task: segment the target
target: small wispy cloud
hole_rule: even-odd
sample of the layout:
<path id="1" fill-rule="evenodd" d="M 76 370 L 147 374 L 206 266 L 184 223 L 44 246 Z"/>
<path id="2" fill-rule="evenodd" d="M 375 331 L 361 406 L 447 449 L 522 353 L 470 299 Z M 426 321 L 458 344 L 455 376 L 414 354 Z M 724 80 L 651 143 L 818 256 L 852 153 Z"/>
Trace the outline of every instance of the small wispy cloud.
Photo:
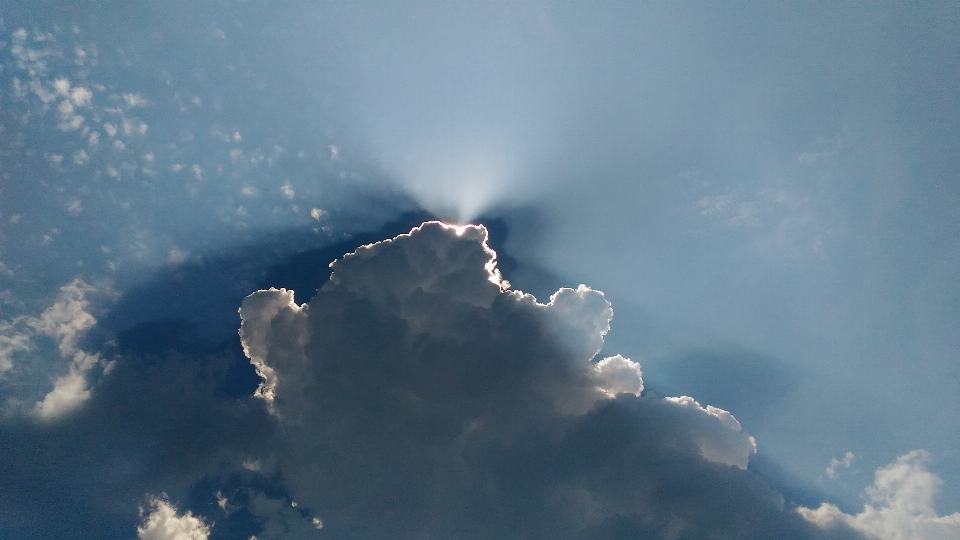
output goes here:
<path id="1" fill-rule="evenodd" d="M 825 472 L 828 478 L 836 480 L 843 470 L 849 469 L 856 458 L 855 454 L 847 451 L 843 458 L 839 460 L 835 458 L 831 458 L 830 462 Z"/>
<path id="2" fill-rule="evenodd" d="M 701 196 L 694 204 L 694 208 L 701 218 L 731 231 L 737 231 L 745 235 L 759 252 L 772 255 L 799 258 L 807 255 L 824 256 L 824 240 L 829 230 L 816 213 L 814 201 L 808 196 L 791 190 L 765 188 L 752 193 L 742 190 L 731 190 L 723 193 Z"/>

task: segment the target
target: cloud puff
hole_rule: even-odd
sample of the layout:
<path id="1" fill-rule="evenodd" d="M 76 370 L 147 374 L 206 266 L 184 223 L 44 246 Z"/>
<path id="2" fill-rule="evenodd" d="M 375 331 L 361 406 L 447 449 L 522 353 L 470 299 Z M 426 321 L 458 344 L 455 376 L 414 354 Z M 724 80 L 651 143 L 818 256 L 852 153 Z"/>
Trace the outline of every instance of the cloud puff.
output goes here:
<path id="1" fill-rule="evenodd" d="M 727 429 L 723 430 L 705 430 L 703 434 L 694 437 L 702 456 L 709 461 L 738 467 L 742 469 L 747 469 L 749 456 L 756 452 L 756 443 L 753 437 L 742 435 L 742 427 L 733 415 L 727 411 L 709 405 L 705 408 L 692 398 L 688 396 L 666 397 L 665 401 L 687 408 L 700 414 L 698 418 L 701 422 L 709 422 L 714 419 Z"/>
<path id="2" fill-rule="evenodd" d="M 452 226 L 431 221 L 395 238 L 362 247 L 331 264 L 332 276 L 309 303 L 297 304 L 291 291 L 270 288 L 248 296 L 240 309 L 242 346 L 263 380 L 257 395 L 268 403 L 280 428 L 271 461 L 293 498 L 321 517 L 325 534 L 354 538 L 515 537 L 526 538 L 612 538 L 644 536 L 666 538 L 857 537 L 847 529 L 824 532 L 784 508 L 783 498 L 754 474 L 743 470 L 756 445 L 730 413 L 685 397 L 664 399 L 644 395 L 640 365 L 619 355 L 596 361 L 613 313 L 603 294 L 585 286 L 557 291 L 545 305 L 530 295 L 510 289 L 496 268 L 496 255 L 487 245 L 484 227 Z"/>
<path id="3" fill-rule="evenodd" d="M 145 518 L 143 524 L 137 528 L 138 538 L 142 540 L 208 540 L 210 529 L 205 522 L 188 511 L 184 515 L 179 515 L 176 508 L 166 500 L 165 496 L 151 498 L 150 503 L 152 510 Z"/>
<path id="4" fill-rule="evenodd" d="M 797 510 L 803 517 L 825 529 L 847 526 L 881 540 L 946 540 L 960 538 L 960 512 L 945 516 L 938 516 L 933 506 L 933 500 L 941 483 L 938 477 L 927 470 L 926 465 L 931 457 L 924 450 L 916 450 L 898 458 L 895 462 L 876 470 L 874 484 L 864 491 L 871 503 L 865 505 L 863 511 L 855 515 L 844 514 L 836 505 L 825 503 L 816 509 L 802 507 Z"/>

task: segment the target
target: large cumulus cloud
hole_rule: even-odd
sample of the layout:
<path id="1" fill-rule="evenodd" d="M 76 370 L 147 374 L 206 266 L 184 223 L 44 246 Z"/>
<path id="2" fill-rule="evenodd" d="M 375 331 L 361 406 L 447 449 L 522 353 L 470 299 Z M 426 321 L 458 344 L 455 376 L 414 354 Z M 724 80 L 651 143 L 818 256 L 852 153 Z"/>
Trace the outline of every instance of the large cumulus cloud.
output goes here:
<path id="1" fill-rule="evenodd" d="M 268 463 L 284 478 L 291 495 L 323 520 L 323 533 L 336 538 L 802 538 L 855 533 L 842 527 L 825 532 L 785 509 L 782 496 L 744 468 L 756 445 L 730 413 L 685 397 L 661 399 L 644 394 L 639 364 L 620 356 L 596 359 L 614 312 L 602 294 L 587 287 L 560 290 L 545 304 L 508 286 L 497 271 L 495 253 L 486 245 L 486 230 L 477 226 L 454 227 L 431 221 L 393 239 L 365 246 L 331 264 L 332 276 L 309 303 L 297 304 L 292 292 L 281 289 L 261 290 L 246 298 L 240 311 L 243 349 L 263 379 L 258 395 L 266 401 L 280 427 Z"/>

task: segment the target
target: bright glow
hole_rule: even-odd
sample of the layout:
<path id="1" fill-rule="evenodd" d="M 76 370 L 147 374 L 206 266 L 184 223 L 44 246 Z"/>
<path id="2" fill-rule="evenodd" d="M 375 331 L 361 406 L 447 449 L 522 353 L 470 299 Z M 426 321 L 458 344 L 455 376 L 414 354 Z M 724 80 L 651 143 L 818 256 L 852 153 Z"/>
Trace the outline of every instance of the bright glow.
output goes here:
<path id="1" fill-rule="evenodd" d="M 468 222 L 475 219 L 495 204 L 506 198 L 508 190 L 508 181 L 500 174 L 484 170 L 478 167 L 473 167 L 458 174 L 419 174 L 417 180 L 413 181 L 413 194 L 423 206 L 438 215 L 452 218 L 459 222 Z"/>

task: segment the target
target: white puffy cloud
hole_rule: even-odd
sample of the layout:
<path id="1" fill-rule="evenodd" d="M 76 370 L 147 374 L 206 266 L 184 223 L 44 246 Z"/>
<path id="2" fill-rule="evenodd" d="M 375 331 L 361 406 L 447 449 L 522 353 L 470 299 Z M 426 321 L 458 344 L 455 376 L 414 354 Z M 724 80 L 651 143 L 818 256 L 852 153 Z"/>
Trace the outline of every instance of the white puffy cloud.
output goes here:
<path id="1" fill-rule="evenodd" d="M 145 517 L 143 523 L 137 528 L 138 538 L 142 540 L 208 540 L 210 533 L 210 528 L 202 518 L 195 516 L 189 511 L 181 515 L 177 513 L 177 508 L 167 501 L 165 495 L 158 497 L 150 497 L 150 504 L 151 510 Z"/>
<path id="2" fill-rule="evenodd" d="M 932 504 L 942 481 L 926 468 L 930 455 L 922 450 L 916 450 L 898 458 L 895 462 L 876 470 L 873 486 L 866 488 L 865 493 L 870 502 L 864 506 L 863 511 L 855 515 L 845 514 L 836 505 L 824 503 L 816 509 L 802 507 L 797 510 L 803 517 L 825 529 L 847 526 L 880 540 L 952 540 L 960 537 L 960 511 L 943 517 L 938 515 Z"/>
<path id="3" fill-rule="evenodd" d="M 92 91 L 84 87 L 74 87 L 70 93 L 70 98 L 75 106 L 80 107 L 90 107 L 93 95 Z"/>
<path id="4" fill-rule="evenodd" d="M 57 340 L 60 353 L 65 356 L 72 356 L 77 350 L 77 343 L 80 336 L 96 324 L 96 319 L 87 311 L 88 303 L 86 295 L 95 289 L 77 277 L 70 283 L 62 287 L 54 303 L 42 312 L 39 318 L 31 320 L 30 325 L 39 332 Z"/>
<path id="5" fill-rule="evenodd" d="M 263 380 L 256 394 L 268 403 L 280 428 L 268 460 L 284 480 L 291 497 L 323 516 L 323 530 L 335 536 L 409 538 L 449 536 L 559 538 L 643 536 L 697 538 L 816 537 L 827 534 L 783 508 L 783 498 L 752 473 L 743 470 L 757 445 L 730 413 L 686 397 L 663 399 L 644 395 L 640 365 L 619 355 L 597 360 L 614 311 L 602 293 L 585 286 L 557 291 L 546 304 L 510 287 L 496 268 L 496 254 L 486 245 L 486 230 L 478 226 L 454 226 L 430 222 L 392 239 L 364 246 L 331 264 L 332 276 L 309 303 L 298 304 L 291 291 L 269 288 L 246 297 L 240 310 L 242 347 Z"/>
<path id="6" fill-rule="evenodd" d="M 702 456 L 709 461 L 746 469 L 750 455 L 756 452 L 756 443 L 753 437 L 742 435 L 742 427 L 733 415 L 727 411 L 708 405 L 705 409 L 695 400 L 687 395 L 679 397 L 666 397 L 666 401 L 697 412 L 707 418 L 716 419 L 726 430 L 714 430 L 695 437 Z"/>
<path id="7" fill-rule="evenodd" d="M 69 95 L 71 85 L 69 80 L 65 78 L 61 78 L 53 81 L 53 86 L 60 95 L 65 96 Z"/>
<path id="8" fill-rule="evenodd" d="M 622 393 L 630 393 L 639 396 L 643 390 L 642 372 L 639 364 L 620 355 L 616 355 L 601 360 L 594 365 L 591 375 L 597 384 L 597 388 L 610 398 Z"/>
<path id="9" fill-rule="evenodd" d="M 54 389 L 45 395 L 43 399 L 36 403 L 33 412 L 36 417 L 45 420 L 56 419 L 77 408 L 90 397 L 87 376 L 89 371 L 99 363 L 100 359 L 97 355 L 90 355 L 78 350 L 71 363 L 67 374 L 56 379 L 54 383 Z"/>

